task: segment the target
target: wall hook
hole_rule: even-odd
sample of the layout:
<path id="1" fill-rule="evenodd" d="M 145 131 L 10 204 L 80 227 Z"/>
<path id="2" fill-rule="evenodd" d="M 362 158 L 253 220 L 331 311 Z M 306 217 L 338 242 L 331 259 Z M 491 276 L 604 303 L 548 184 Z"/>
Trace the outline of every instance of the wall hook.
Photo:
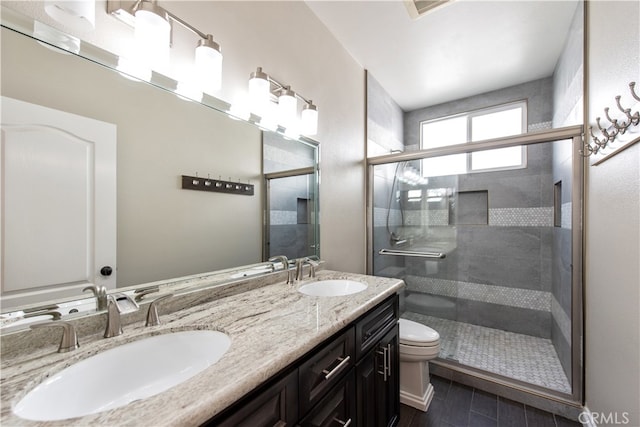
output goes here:
<path id="1" fill-rule="evenodd" d="M 601 122 L 601 117 L 596 117 L 596 123 L 601 135 L 600 137 L 596 136 L 593 130 L 593 125 L 588 127 L 591 138 L 591 142 L 586 138 L 583 144 L 583 148 L 580 152 L 583 156 L 587 157 L 600 151 L 606 148 L 609 143 L 613 143 L 618 135 L 623 135 L 632 126 L 638 126 L 640 123 L 640 109 L 632 113 L 631 108 L 623 108 L 621 100 L 622 96 L 618 95 L 615 98 L 616 107 L 626 116 L 626 119 L 617 119 L 611 117 L 609 107 L 604 108 L 605 117 L 610 122 L 610 126 L 604 126 Z M 629 82 L 629 88 L 632 96 L 636 101 L 640 101 L 640 97 L 635 91 L 635 86 L 636 82 Z"/>
<path id="2" fill-rule="evenodd" d="M 638 96 L 635 92 L 635 86 L 636 82 L 630 82 L 629 85 L 630 90 L 633 97 L 634 98 L 638 101 L 640 101 L 640 96 Z"/>

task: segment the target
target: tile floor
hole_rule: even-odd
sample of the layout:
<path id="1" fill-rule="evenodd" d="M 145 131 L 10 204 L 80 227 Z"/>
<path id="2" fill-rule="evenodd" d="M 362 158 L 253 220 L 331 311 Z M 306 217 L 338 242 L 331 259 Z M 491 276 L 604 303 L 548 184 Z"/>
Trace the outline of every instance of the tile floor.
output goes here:
<path id="1" fill-rule="evenodd" d="M 551 340 L 434 317 L 411 312 L 404 312 L 401 317 L 425 324 L 439 332 L 441 345 L 440 358 L 457 361 L 462 364 L 527 382 L 561 392 L 571 393 L 570 384 L 561 365 Z"/>
<path id="2" fill-rule="evenodd" d="M 435 390 L 435 394 L 427 414 L 405 405 L 401 405 L 400 420 L 398 427 L 581 427 L 578 422 L 507 399 L 432 375 L 431 380 Z"/>

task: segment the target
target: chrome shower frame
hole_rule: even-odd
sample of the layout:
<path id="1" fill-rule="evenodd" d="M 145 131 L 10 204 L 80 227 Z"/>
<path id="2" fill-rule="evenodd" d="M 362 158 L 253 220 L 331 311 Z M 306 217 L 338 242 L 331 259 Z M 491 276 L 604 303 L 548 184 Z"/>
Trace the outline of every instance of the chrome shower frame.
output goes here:
<path id="1" fill-rule="evenodd" d="M 584 183 L 585 158 L 579 153 L 583 146 L 584 127 L 580 125 L 477 142 L 445 147 L 386 155 L 367 159 L 367 274 L 373 274 L 373 200 L 374 166 L 462 153 L 481 151 L 514 146 L 547 143 L 562 140 L 572 140 L 573 153 L 572 176 L 572 206 L 580 208 L 572 210 L 572 297 L 571 330 L 572 342 L 571 346 L 572 364 L 571 393 L 564 393 L 484 371 L 455 362 L 439 359 L 430 362 L 433 373 L 476 388 L 574 419 L 582 412 L 584 395 L 583 330 L 583 239 Z"/>

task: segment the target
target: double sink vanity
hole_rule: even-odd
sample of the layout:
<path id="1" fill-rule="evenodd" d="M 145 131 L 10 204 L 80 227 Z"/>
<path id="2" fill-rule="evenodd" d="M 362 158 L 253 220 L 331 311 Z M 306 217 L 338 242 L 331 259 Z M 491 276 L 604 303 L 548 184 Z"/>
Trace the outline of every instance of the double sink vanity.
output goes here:
<path id="1" fill-rule="evenodd" d="M 206 277 L 200 277 L 201 285 L 162 299 L 164 290 L 147 300 L 142 299 L 138 311 L 121 315 L 123 333 L 111 338 L 102 337 L 108 317 L 105 312 L 68 320 L 78 337 L 79 348 L 69 352 L 57 353 L 62 330 L 58 328 L 27 329 L 2 335 L 2 366 L 1 377 L 2 425 L 150 425 L 157 426 L 240 425 L 322 425 L 332 419 L 335 425 L 391 425 L 396 423 L 399 409 L 398 356 L 398 292 L 405 284 L 400 280 L 322 270 L 313 278 L 292 281 L 287 271 L 236 277 L 224 283 L 206 287 Z M 157 308 L 160 325 L 145 326 L 145 317 L 153 299 Z"/>

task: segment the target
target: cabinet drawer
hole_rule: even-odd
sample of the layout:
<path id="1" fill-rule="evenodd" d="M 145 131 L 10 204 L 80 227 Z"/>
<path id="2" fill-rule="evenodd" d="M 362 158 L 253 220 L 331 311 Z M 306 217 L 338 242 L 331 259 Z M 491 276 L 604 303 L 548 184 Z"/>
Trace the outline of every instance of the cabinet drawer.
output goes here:
<path id="1" fill-rule="evenodd" d="M 399 307 L 398 296 L 394 295 L 374 309 L 356 324 L 356 359 L 358 360 L 378 342 L 393 326 L 397 324 L 397 320 L 399 316 Z"/>
<path id="2" fill-rule="evenodd" d="M 299 371 L 299 398 L 300 414 L 305 413 L 315 405 L 331 387 L 338 383 L 341 378 L 355 365 L 354 342 L 355 337 L 354 328 L 350 327 L 335 339 L 313 352 L 313 356 L 301 365 Z"/>
<path id="3" fill-rule="evenodd" d="M 300 423 L 300 427 L 323 427 L 327 426 L 336 427 L 356 427 L 358 424 L 355 418 L 357 412 L 356 408 L 355 379 L 355 373 L 352 369 L 349 374 L 327 393 L 305 418 Z"/>
<path id="4" fill-rule="evenodd" d="M 295 370 L 258 394 L 242 401 L 241 406 L 237 405 L 231 410 L 231 414 L 224 414 L 204 424 L 203 427 L 215 426 L 224 427 L 274 427 L 294 426 L 299 416 L 297 405 L 298 383 L 298 370 Z"/>

